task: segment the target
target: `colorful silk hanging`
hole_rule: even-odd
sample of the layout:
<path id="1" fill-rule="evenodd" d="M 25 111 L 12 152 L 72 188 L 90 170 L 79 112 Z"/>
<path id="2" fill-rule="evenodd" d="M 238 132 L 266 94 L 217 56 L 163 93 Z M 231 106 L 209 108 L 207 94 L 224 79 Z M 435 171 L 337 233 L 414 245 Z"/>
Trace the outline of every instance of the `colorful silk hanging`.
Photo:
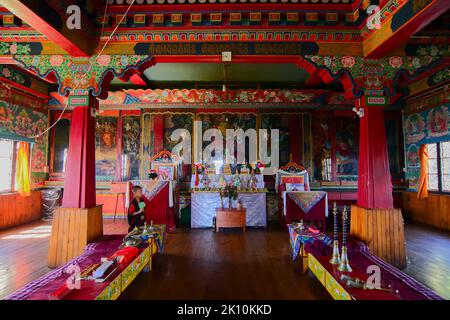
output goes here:
<path id="1" fill-rule="evenodd" d="M 30 180 L 29 161 L 30 145 L 26 142 L 19 142 L 18 147 L 16 163 L 16 182 L 17 190 L 21 196 L 25 197 L 30 196 Z"/>
<path id="2" fill-rule="evenodd" d="M 421 145 L 418 152 L 420 164 L 420 175 L 418 185 L 418 195 L 417 193 L 418 198 L 427 198 L 428 196 L 428 160 L 429 156 L 426 145 L 424 144 L 422 145 Z"/>

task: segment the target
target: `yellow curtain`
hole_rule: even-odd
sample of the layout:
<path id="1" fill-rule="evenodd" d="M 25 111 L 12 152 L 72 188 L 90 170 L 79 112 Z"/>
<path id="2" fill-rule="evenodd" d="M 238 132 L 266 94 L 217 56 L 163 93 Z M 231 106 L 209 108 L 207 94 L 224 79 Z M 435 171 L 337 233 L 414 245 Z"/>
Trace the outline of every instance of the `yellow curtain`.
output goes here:
<path id="1" fill-rule="evenodd" d="M 17 190 L 21 196 L 30 196 L 30 180 L 29 163 L 29 159 L 30 147 L 29 143 L 23 142 L 19 142 L 16 163 L 16 182 Z"/>
<path id="2" fill-rule="evenodd" d="M 418 186 L 418 198 L 427 198 L 428 196 L 428 160 L 429 156 L 426 145 L 424 143 L 419 149 L 418 153 L 419 157 L 420 165 L 420 174 Z"/>

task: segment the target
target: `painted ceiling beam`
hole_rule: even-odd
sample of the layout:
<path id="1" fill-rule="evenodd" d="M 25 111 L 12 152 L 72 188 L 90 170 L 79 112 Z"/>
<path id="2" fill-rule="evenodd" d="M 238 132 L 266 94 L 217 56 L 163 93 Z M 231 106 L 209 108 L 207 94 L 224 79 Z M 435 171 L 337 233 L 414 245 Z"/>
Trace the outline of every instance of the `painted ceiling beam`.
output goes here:
<path id="1" fill-rule="evenodd" d="M 81 30 L 68 30 L 65 18 L 69 16 L 65 13 L 65 6 L 61 4 L 60 8 L 56 8 L 42 1 L 30 0 L 0 0 L 0 5 L 4 7 L 19 18 L 23 20 L 34 29 L 62 48 L 69 54 L 73 56 L 89 56 L 93 54 L 99 43 L 98 32 L 98 28 L 94 27 L 87 17 L 87 15 L 82 9 L 81 16 Z"/>
<path id="2" fill-rule="evenodd" d="M 361 1 L 348 4 L 334 4 L 330 6 L 325 6 L 322 4 L 310 4 L 298 3 L 296 4 L 288 3 L 228 3 L 225 5 L 221 3 L 209 4 L 166 4 L 134 5 L 130 11 L 130 13 L 144 13 L 165 12 L 169 13 L 174 12 L 182 12 L 186 13 L 195 12 L 217 12 L 264 11 L 272 11 L 276 10 L 287 11 L 319 11 L 321 12 L 325 10 L 328 12 L 352 12 L 361 5 Z M 125 3 L 122 5 L 108 5 L 108 14 L 117 14 L 124 13 L 127 9 L 129 5 Z"/>
<path id="3" fill-rule="evenodd" d="M 411 36 L 422 29 L 435 19 L 448 10 L 448 1 L 442 0 L 426 0 L 417 5 L 418 1 L 409 1 L 396 11 L 395 14 L 382 24 L 380 29 L 375 31 L 364 40 L 364 56 L 367 58 L 380 58 L 385 56 L 400 46 L 406 43 Z"/>

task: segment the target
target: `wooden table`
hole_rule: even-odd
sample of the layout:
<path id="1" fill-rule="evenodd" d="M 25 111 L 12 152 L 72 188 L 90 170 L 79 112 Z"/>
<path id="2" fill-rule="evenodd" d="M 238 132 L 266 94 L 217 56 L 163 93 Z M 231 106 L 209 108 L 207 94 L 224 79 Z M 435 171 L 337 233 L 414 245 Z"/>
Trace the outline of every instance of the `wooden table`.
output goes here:
<path id="1" fill-rule="evenodd" d="M 216 232 L 218 232 L 220 228 L 242 228 L 244 232 L 246 229 L 246 209 L 238 209 L 220 208 L 216 208 Z"/>

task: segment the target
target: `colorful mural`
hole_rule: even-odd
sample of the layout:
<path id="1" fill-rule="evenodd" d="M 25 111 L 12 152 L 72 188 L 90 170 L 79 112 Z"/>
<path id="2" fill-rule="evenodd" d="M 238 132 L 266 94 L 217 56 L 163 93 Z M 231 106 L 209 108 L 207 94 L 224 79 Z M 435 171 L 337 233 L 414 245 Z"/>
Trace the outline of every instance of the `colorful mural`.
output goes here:
<path id="1" fill-rule="evenodd" d="M 242 129 L 245 131 L 252 128 L 256 130 L 256 114 L 252 113 L 201 113 L 203 114 L 198 114 L 196 120 L 198 121 L 202 121 L 202 128 L 203 132 L 211 128 L 215 128 L 220 130 L 224 138 L 224 144 L 223 149 L 225 154 L 226 142 L 226 129 L 232 129 L 236 130 L 238 129 Z M 211 142 L 209 141 L 203 141 L 203 151 Z M 246 143 L 246 157 L 248 157 L 249 152 L 248 143 Z M 245 159 L 248 161 L 248 158 Z"/>
<path id="2" fill-rule="evenodd" d="M 185 129 L 189 131 L 192 136 L 193 124 L 193 114 L 172 113 L 174 114 L 164 114 L 164 150 L 171 151 L 175 145 L 179 144 L 179 141 L 172 141 L 170 137 L 173 132 L 177 129 Z"/>
<path id="3" fill-rule="evenodd" d="M 313 149 L 313 161 L 314 165 L 313 180 L 316 181 L 324 181 L 331 180 L 331 166 L 327 166 L 327 162 L 331 164 L 332 148 L 332 139 L 331 135 L 332 125 L 332 118 L 328 115 L 316 115 L 312 117 L 312 134 L 314 138 Z"/>
<path id="4" fill-rule="evenodd" d="M 279 137 L 280 141 L 279 146 L 280 153 L 279 158 L 280 166 L 285 165 L 290 162 L 290 152 L 289 129 L 289 114 L 261 114 L 261 128 L 269 130 L 268 142 L 271 139 L 270 134 L 271 129 L 279 129 Z M 268 150 L 270 151 L 270 141 Z"/>
<path id="5" fill-rule="evenodd" d="M 132 179 L 138 179 L 139 177 L 140 141 L 141 130 L 140 123 L 140 116 L 124 116 L 122 119 L 122 178 L 124 181 Z"/>
<path id="6" fill-rule="evenodd" d="M 0 77 L 2 77 L 19 84 L 25 86 L 29 87 L 31 84 L 31 78 L 16 70 L 8 66 L 2 66 L 0 69 Z"/>
<path id="7" fill-rule="evenodd" d="M 396 56 L 388 57 L 380 59 L 364 59 L 363 57 L 349 56 L 321 56 L 315 55 L 313 56 L 305 56 L 305 59 L 310 61 L 320 69 L 325 69 L 329 71 L 333 77 L 339 77 L 343 72 L 347 72 L 358 86 L 355 91 L 356 94 L 359 89 L 370 90 L 380 90 L 386 88 L 391 88 L 391 84 L 401 72 L 411 77 L 422 70 L 437 62 L 441 56 L 433 55 L 426 55 L 413 57 L 409 56 L 404 57 Z M 389 89 L 388 95 L 395 95 Z"/>
<path id="8" fill-rule="evenodd" d="M 449 129 L 450 125 L 450 117 L 449 110 L 450 104 L 445 104 L 421 112 L 406 114 L 403 122 L 405 138 L 406 160 L 406 166 L 407 168 L 406 177 L 409 181 L 409 185 L 410 189 L 416 189 L 420 172 L 419 163 L 418 152 L 420 145 L 428 143 L 433 143 L 442 141 L 446 141 L 450 139 L 450 133 Z"/>
<path id="9" fill-rule="evenodd" d="M 359 121 L 357 118 L 348 116 L 335 116 L 333 113 L 313 114 L 312 127 L 312 134 L 314 138 L 313 145 L 313 154 L 314 168 L 313 179 L 316 181 L 332 181 L 336 180 L 351 181 L 356 181 L 358 173 L 359 131 Z"/>
<path id="10" fill-rule="evenodd" d="M 48 127 L 48 116 L 46 112 L 39 111 L 27 108 L 17 105 L 10 106 L 8 102 L 0 100 L 0 138 L 5 139 L 30 142 L 32 143 L 31 154 L 31 179 L 32 187 L 42 183 L 47 177 L 48 139 L 48 133 L 35 138 L 35 136 L 43 132 Z"/>
<path id="11" fill-rule="evenodd" d="M 184 104 L 198 104 L 231 103 L 237 104 L 248 103 L 308 103 L 326 92 L 323 90 L 240 90 L 234 91 L 230 90 L 224 91 L 219 90 L 193 89 L 154 89 L 144 89 L 131 89 L 126 91 L 109 92 L 108 98 L 101 103 L 102 107 L 126 105 L 131 106 L 159 104 L 175 105 Z"/>
<path id="12" fill-rule="evenodd" d="M 152 141 L 154 136 L 153 123 L 153 116 L 149 113 L 145 113 L 143 116 L 141 140 L 142 148 L 142 155 L 140 165 L 140 178 L 147 178 L 147 173 L 150 167 L 150 159 L 154 154 L 153 145 Z"/>
<path id="13" fill-rule="evenodd" d="M 114 76 L 121 77 L 125 76 L 128 70 L 133 69 L 137 69 L 142 66 L 146 68 L 150 66 L 145 64 L 150 63 L 151 56 L 147 56 L 131 55 L 127 56 L 117 55 L 95 55 L 91 57 L 74 57 L 67 55 L 22 55 L 18 54 L 13 58 L 24 67 L 35 71 L 39 76 L 44 78 L 52 73 L 56 76 L 59 85 L 58 92 L 62 95 L 72 90 L 77 90 L 79 94 L 86 94 L 89 90 L 95 96 L 101 95 L 102 84 L 108 73 L 112 73 Z"/>
<path id="14" fill-rule="evenodd" d="M 336 120 L 336 174 L 338 180 L 357 180 L 358 170 L 358 153 L 359 149 L 358 145 L 359 139 L 359 119 L 348 117 L 337 117 Z"/>
<path id="15" fill-rule="evenodd" d="M 105 181 L 116 180 L 117 147 L 117 117 L 96 117 L 96 139 L 95 148 L 96 170 L 96 179 L 99 181 Z"/>

